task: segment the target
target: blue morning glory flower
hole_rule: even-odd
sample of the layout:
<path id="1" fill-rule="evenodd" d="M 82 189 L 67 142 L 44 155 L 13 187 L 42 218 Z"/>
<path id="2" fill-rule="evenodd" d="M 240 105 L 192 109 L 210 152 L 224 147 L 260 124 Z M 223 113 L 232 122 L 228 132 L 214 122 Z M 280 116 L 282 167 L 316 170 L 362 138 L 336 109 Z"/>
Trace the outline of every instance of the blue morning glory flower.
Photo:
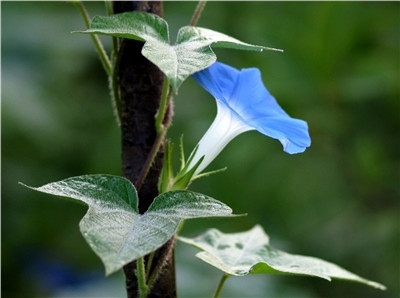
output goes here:
<path id="1" fill-rule="evenodd" d="M 209 67 L 192 75 L 195 80 L 216 99 L 217 107 L 217 116 L 209 129 L 200 141 L 190 163 L 193 167 L 203 155 L 205 157 L 194 174 L 200 173 L 221 151 L 234 137 L 246 131 L 256 130 L 265 135 L 280 141 L 284 151 L 291 154 L 304 152 L 311 143 L 307 123 L 303 120 L 292 118 L 281 108 L 275 99 L 268 91 L 262 81 L 260 71 L 256 68 L 250 68 L 239 70 L 220 62 L 216 62 Z"/>

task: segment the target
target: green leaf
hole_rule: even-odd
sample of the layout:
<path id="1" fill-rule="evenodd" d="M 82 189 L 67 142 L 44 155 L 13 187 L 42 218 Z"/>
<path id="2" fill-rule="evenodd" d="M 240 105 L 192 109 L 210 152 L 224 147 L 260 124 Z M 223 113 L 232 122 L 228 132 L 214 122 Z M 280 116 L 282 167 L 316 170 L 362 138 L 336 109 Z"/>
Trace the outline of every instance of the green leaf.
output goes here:
<path id="1" fill-rule="evenodd" d="M 85 31 L 74 31 L 77 33 L 90 33 L 108 35 L 123 38 L 145 41 L 155 41 L 169 43 L 168 23 L 163 19 L 154 14 L 135 11 L 131 12 L 122 13 L 110 16 L 98 16 L 94 17 L 89 29 Z"/>
<path id="2" fill-rule="evenodd" d="M 218 47 L 254 51 L 273 50 L 282 51 L 277 49 L 249 44 L 243 42 L 224 34 L 206 28 L 187 26 L 182 28 L 178 31 L 177 40 L 175 45 L 170 45 L 169 40 L 168 25 L 166 21 L 156 15 L 143 12 L 128 12 L 111 16 L 98 16 L 94 18 L 88 30 L 78 32 L 100 34 L 145 41 L 142 51 L 143 55 L 157 66 L 165 74 L 174 90 L 177 91 L 184 80 L 192 74 L 206 68 L 216 61 L 217 57 L 210 47 Z"/>
<path id="3" fill-rule="evenodd" d="M 348 271 L 332 263 L 317 258 L 291 254 L 272 248 L 269 244 L 269 237 L 259 225 L 246 232 L 229 234 L 225 234 L 215 229 L 211 229 L 202 235 L 192 239 L 181 237 L 177 239 L 203 250 L 195 255 L 206 262 L 230 275 L 241 276 L 249 274 L 290 274 L 315 276 L 329 280 L 332 278 L 358 282 L 383 290 L 385 286 L 375 282 L 367 280 Z"/>
<path id="4" fill-rule="evenodd" d="M 147 212 L 142 215 L 138 213 L 138 201 L 135 188 L 129 181 L 122 177 L 107 175 L 88 175 L 69 178 L 61 181 L 47 184 L 37 188 L 26 186 L 34 190 L 50 194 L 74 199 L 86 203 L 89 207 L 87 212 L 80 222 L 80 230 L 89 245 L 102 260 L 105 266 L 107 275 L 119 270 L 126 264 L 159 248 L 173 236 L 182 220 L 193 218 L 227 216 L 231 215 L 232 211 L 228 206 L 216 200 L 204 195 L 188 191 L 175 191 L 167 192 L 157 196 Z"/>

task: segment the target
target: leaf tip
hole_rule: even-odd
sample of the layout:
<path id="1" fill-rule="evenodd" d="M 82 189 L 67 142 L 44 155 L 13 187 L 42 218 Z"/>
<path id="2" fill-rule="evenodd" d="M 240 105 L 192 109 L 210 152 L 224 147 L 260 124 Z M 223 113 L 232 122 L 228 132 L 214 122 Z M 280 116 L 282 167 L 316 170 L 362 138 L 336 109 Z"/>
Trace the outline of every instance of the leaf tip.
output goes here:
<path id="1" fill-rule="evenodd" d="M 387 290 L 387 287 L 382 284 L 376 282 L 370 281 L 368 281 L 367 285 L 368 283 L 368 285 L 380 290 L 384 291 Z"/>
<path id="2" fill-rule="evenodd" d="M 268 47 L 263 47 L 261 50 L 261 51 L 266 50 L 275 51 L 283 53 L 284 51 L 283 49 Z"/>
<path id="3" fill-rule="evenodd" d="M 233 217 L 243 217 L 248 215 L 248 213 L 243 213 L 241 214 L 231 214 L 228 216 Z"/>
<path id="4" fill-rule="evenodd" d="M 35 189 L 35 188 L 25 184 L 19 181 L 18 184 L 24 187 L 31 189 Z"/>
<path id="5" fill-rule="evenodd" d="M 86 31 L 82 30 L 75 30 L 70 32 L 71 34 L 84 33 L 88 33 Z"/>

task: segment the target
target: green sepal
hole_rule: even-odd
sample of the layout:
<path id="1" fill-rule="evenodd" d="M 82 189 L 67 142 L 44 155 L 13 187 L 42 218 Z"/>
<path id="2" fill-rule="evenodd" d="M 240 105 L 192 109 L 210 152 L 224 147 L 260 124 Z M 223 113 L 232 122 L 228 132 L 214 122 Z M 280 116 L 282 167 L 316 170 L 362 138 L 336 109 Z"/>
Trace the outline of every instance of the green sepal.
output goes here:
<path id="1" fill-rule="evenodd" d="M 185 173 L 181 175 L 178 174 L 174 181 L 172 188 L 173 190 L 178 189 L 186 189 L 189 185 L 193 179 L 192 179 L 195 172 L 200 165 L 204 158 L 204 156 L 199 159 L 199 160 L 191 169 L 186 172 L 186 165 L 184 168 L 180 173 Z"/>
<path id="2" fill-rule="evenodd" d="M 227 167 L 223 167 L 225 168 L 222 168 L 215 170 L 210 171 L 202 173 L 201 173 L 197 175 L 192 178 L 192 181 L 202 178 L 207 177 L 211 175 L 217 174 L 223 172 L 227 170 Z"/>

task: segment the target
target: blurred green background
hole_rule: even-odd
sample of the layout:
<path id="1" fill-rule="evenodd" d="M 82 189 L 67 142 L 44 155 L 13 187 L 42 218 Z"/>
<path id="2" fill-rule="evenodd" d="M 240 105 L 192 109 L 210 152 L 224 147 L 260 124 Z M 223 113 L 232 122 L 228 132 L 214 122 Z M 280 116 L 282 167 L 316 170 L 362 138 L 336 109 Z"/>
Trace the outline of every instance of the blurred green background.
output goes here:
<path id="1" fill-rule="evenodd" d="M 256 66 L 261 69 L 266 86 L 290 115 L 308 121 L 313 144 L 305 153 L 291 156 L 283 152 L 280 143 L 255 132 L 243 134 L 230 143 L 209 169 L 228 166 L 228 171 L 194 183 L 190 189 L 210 195 L 230 205 L 237 214 L 248 213 L 248 217 L 212 220 L 195 220 L 187 223 L 182 233 L 186 236 L 193 236 L 215 226 L 226 232 L 245 231 L 259 222 L 271 237 L 272 246 L 289 252 L 319 257 L 336 263 L 362 276 L 385 284 L 389 290 L 382 292 L 359 284 L 302 277 L 256 276 L 228 279 L 222 297 L 399 297 L 399 110 L 399 70 L 400 2 L 209 2 L 198 25 L 223 32 L 246 42 L 285 49 L 285 53 L 269 52 L 258 53 L 216 49 L 219 60 L 239 68 Z M 35 186 L 77 175 L 98 173 L 121 174 L 120 134 L 112 113 L 107 80 L 88 36 L 69 33 L 85 27 L 74 4 L 62 2 L 2 2 L 2 248 L 2 297 L 121 297 L 125 296 L 122 273 L 105 279 L 101 262 L 91 251 L 78 231 L 78 222 L 87 209 L 83 206 L 30 191 L 18 185 L 19 181 Z M 191 150 L 211 123 L 216 113 L 214 99 L 188 78 L 175 99 L 175 116 L 168 136 L 176 142 L 183 133 L 186 151 Z M 211 297 L 221 273 L 194 258 L 195 249 L 178 244 L 176 252 L 179 297 Z M 165 2 L 165 19 L 170 23 L 172 39 L 178 29 L 189 21 L 196 2 Z M 103 3 L 86 2 L 91 16 L 105 14 Z M 103 38 L 108 48 L 111 41 Z"/>

